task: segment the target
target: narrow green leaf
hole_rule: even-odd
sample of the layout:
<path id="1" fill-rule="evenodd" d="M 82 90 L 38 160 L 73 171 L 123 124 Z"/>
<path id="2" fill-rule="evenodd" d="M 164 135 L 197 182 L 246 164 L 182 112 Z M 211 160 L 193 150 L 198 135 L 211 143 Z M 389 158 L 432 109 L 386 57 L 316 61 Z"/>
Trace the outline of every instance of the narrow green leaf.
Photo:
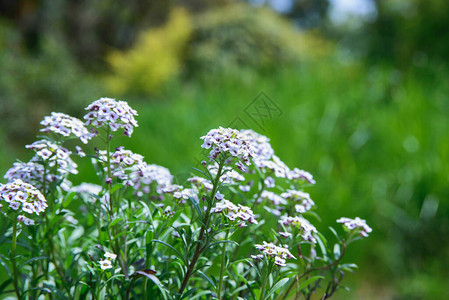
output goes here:
<path id="1" fill-rule="evenodd" d="M 265 299 L 269 299 L 271 295 L 284 286 L 289 280 L 289 278 L 283 278 L 274 285 L 268 292 L 265 297 Z"/>
<path id="2" fill-rule="evenodd" d="M 217 289 L 216 285 L 211 278 L 210 278 L 205 274 L 201 271 L 200 270 L 196 271 L 205 279 L 208 281 L 215 290 Z"/>
<path id="3" fill-rule="evenodd" d="M 185 264 L 186 262 L 184 260 L 184 259 L 180 252 L 178 251 L 172 246 L 163 241 L 159 240 L 152 240 L 152 242 L 154 242 L 162 244 L 168 247 L 174 251 L 177 257 L 181 259 Z"/>
<path id="4" fill-rule="evenodd" d="M 333 250 L 335 259 L 338 259 L 340 256 L 341 255 L 340 246 L 339 244 L 335 244 L 334 247 L 334 249 Z"/>
<path id="5" fill-rule="evenodd" d="M 212 182 L 213 182 L 213 178 L 210 178 L 212 177 L 208 174 L 207 174 L 201 170 L 196 168 L 192 167 L 192 169 L 201 173 L 202 174 L 208 179 Z"/>
<path id="6" fill-rule="evenodd" d="M 109 226 L 110 228 L 117 224 L 118 223 L 123 220 L 123 219 L 119 217 L 117 218 L 116 218 L 111 222 Z"/>
<path id="7" fill-rule="evenodd" d="M 209 243 L 209 248 L 218 244 L 229 243 L 234 244 L 238 246 L 240 245 L 236 242 L 231 240 L 224 240 L 222 241 L 217 241 L 210 244 Z"/>
<path id="8" fill-rule="evenodd" d="M 124 187 L 124 185 L 120 183 L 118 183 L 114 185 L 111 189 L 111 194 L 120 189 Z"/>
<path id="9" fill-rule="evenodd" d="M 3 266 L 10 278 L 12 278 L 12 274 L 8 266 L 5 261 L 9 261 L 9 258 L 6 257 L 2 255 L 0 255 L 0 264 Z"/>
<path id="10" fill-rule="evenodd" d="M 202 219 L 203 221 L 203 211 L 200 207 L 198 202 L 194 199 L 191 197 L 189 197 L 189 199 L 196 211 L 201 221 Z"/>
<path id="11" fill-rule="evenodd" d="M 340 242 L 341 240 L 338 234 L 335 230 L 335 229 L 329 226 L 330 231 L 334 234 L 338 241 Z"/>
<path id="12" fill-rule="evenodd" d="M 0 295 L 1 295 L 3 291 L 8 285 L 12 283 L 12 279 L 8 279 L 4 281 L 0 286 Z"/>
<path id="13" fill-rule="evenodd" d="M 47 257 L 45 256 L 38 256 L 40 257 L 35 257 L 30 259 L 26 261 L 22 264 L 19 266 L 19 270 L 24 266 L 30 263 L 35 261 L 47 259 Z"/>
<path id="14" fill-rule="evenodd" d="M 299 290 L 301 290 L 310 284 L 316 281 L 316 280 L 323 279 L 324 279 L 324 277 L 319 275 L 315 276 L 314 276 L 310 278 L 302 283 L 296 288 Z"/>

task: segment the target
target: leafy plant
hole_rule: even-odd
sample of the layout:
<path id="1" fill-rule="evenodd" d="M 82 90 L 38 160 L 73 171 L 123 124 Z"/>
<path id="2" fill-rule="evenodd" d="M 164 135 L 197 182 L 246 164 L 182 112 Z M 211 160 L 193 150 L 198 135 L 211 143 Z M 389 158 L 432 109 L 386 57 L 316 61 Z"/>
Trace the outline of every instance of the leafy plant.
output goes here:
<path id="1" fill-rule="evenodd" d="M 3 240 L 11 240 L 11 247 L 0 248 L 2 266 L 9 275 L 0 285 L 2 294 L 14 294 L 20 299 L 42 296 L 73 299 L 86 298 L 99 299 L 110 298 L 175 299 L 220 298 L 285 299 L 293 295 L 310 299 L 314 293 L 322 293 L 322 300 L 331 297 L 339 288 L 345 272 L 352 271 L 357 266 L 342 261 L 347 248 L 355 240 L 368 236 L 372 229 L 361 219 L 342 218 L 336 221 L 343 224 L 343 231 L 339 233 L 331 227 L 332 239 L 327 238 L 311 224 L 320 218 L 313 210 L 315 203 L 304 189 L 315 183 L 312 174 L 297 168 L 290 169 L 275 155 L 268 138 L 253 131 L 224 128 L 212 129 L 203 137 L 204 161 L 184 185 L 175 184 L 168 169 L 145 162 L 143 157 L 121 147 L 112 149 L 111 142 L 118 130 L 130 138 L 137 124 L 135 111 L 124 101 L 102 98 L 87 106 L 84 125 L 80 120 L 61 113 L 53 113 L 42 121 L 44 136 L 27 147 L 36 153 L 28 163 L 18 162 L 4 175 L 10 182 L 0 186 Z M 70 158 L 74 155 L 91 160 L 101 186 L 90 183 L 72 186 L 68 175 L 77 175 L 77 164 Z M 62 145 L 70 139 L 78 139 L 85 144 L 96 137 L 103 143 L 105 149 L 86 154 L 79 145 L 73 153 Z"/>

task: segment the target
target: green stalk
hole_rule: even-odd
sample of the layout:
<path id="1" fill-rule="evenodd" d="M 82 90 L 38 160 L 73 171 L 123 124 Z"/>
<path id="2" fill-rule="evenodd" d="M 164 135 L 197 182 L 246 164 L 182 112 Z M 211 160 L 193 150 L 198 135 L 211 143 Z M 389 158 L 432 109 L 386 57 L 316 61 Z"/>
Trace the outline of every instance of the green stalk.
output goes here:
<path id="1" fill-rule="evenodd" d="M 12 232 L 12 236 L 11 255 L 11 261 L 13 272 L 13 282 L 15 293 L 16 293 L 17 299 L 21 299 L 20 291 L 19 286 L 19 273 L 16 264 L 16 257 L 17 237 L 17 212 L 14 216 Z"/>
<path id="2" fill-rule="evenodd" d="M 110 133 L 110 129 L 108 125 L 106 132 L 106 141 L 107 161 L 107 179 L 112 179 L 111 169 L 110 152 L 110 141 L 109 137 Z M 112 181 L 111 183 L 107 183 L 108 189 L 110 209 L 110 214 L 112 215 L 114 214 L 113 207 L 113 202 L 111 190 L 112 188 Z"/>
<path id="3" fill-rule="evenodd" d="M 220 177 L 221 177 L 224 164 L 226 157 L 223 157 L 220 162 L 216 177 L 214 181 L 213 187 L 210 198 L 212 200 L 206 205 L 208 205 L 206 213 L 204 217 L 204 221 L 200 231 L 199 241 L 203 241 L 204 235 L 209 225 L 210 217 L 210 212 L 214 202 L 215 195 L 218 189 L 219 181 Z M 204 251 L 204 247 L 201 247 L 201 243 L 198 243 L 194 254 L 188 268 L 180 288 L 178 292 L 181 296 L 185 289 L 190 278 L 192 274 L 197 261 L 202 251 Z"/>
<path id="4" fill-rule="evenodd" d="M 219 284 L 217 295 L 219 299 L 223 299 L 221 297 L 221 295 L 223 284 L 223 280 L 225 268 L 226 260 L 226 242 L 224 242 L 222 248 L 222 258 L 220 271 Z M 229 231 L 226 232 L 225 241 L 227 240 L 229 235 Z"/>
<path id="5" fill-rule="evenodd" d="M 274 263 L 270 258 L 269 262 L 268 269 L 265 277 L 262 284 L 261 292 L 259 300 L 264 300 L 267 287 L 266 288 L 268 280 L 268 279 L 272 271 L 274 264 Z"/>
<path id="6" fill-rule="evenodd" d="M 98 300 L 100 299 L 101 289 L 101 285 L 103 277 L 103 273 L 101 270 L 99 281 L 97 287 L 96 299 Z"/>

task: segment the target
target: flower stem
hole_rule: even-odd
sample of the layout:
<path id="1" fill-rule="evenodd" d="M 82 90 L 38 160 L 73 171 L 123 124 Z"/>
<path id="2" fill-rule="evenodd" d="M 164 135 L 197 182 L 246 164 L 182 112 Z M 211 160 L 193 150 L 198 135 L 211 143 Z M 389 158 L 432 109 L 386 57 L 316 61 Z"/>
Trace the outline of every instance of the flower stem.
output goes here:
<path id="1" fill-rule="evenodd" d="M 262 284 L 261 292 L 259 300 L 263 300 L 265 299 L 265 295 L 267 287 L 268 279 L 272 271 L 274 264 L 274 263 L 271 259 L 269 262 L 268 269 Z"/>
<path id="2" fill-rule="evenodd" d="M 109 127 L 107 127 L 106 134 L 106 141 L 107 161 L 107 180 L 112 180 L 111 168 L 110 149 L 110 141 L 109 134 L 110 136 L 110 131 Z M 112 215 L 114 214 L 113 207 L 113 199 L 111 191 L 112 187 L 112 182 L 107 182 L 109 199 L 110 210 L 110 214 Z"/>
<path id="3" fill-rule="evenodd" d="M 223 284 L 223 279 L 225 270 L 226 258 L 226 240 L 227 240 L 229 235 L 229 231 L 226 232 L 225 241 L 222 247 L 222 258 L 220 271 L 219 284 L 217 295 L 218 299 L 222 299 L 221 295 Z"/>
<path id="4" fill-rule="evenodd" d="M 19 275 L 18 270 L 16 264 L 16 256 L 17 236 L 17 216 L 14 216 L 12 232 L 12 236 L 11 255 L 11 261 L 13 272 L 13 281 L 14 289 L 18 299 L 22 299 L 21 298 L 19 287 Z"/>
<path id="5" fill-rule="evenodd" d="M 197 261 L 200 255 L 205 248 L 206 247 L 202 247 L 202 242 L 204 238 L 205 233 L 209 225 L 210 217 L 210 212 L 212 207 L 214 203 L 215 195 L 218 189 L 219 182 L 222 172 L 224 166 L 225 158 L 220 161 L 216 177 L 215 178 L 212 191 L 211 190 L 210 202 L 208 202 L 208 206 L 206 212 L 204 216 L 203 225 L 201 226 L 200 233 L 198 240 L 201 243 L 197 243 L 197 246 L 195 252 L 189 265 L 187 271 L 180 288 L 178 292 L 181 296 L 182 295 L 192 274 Z"/>

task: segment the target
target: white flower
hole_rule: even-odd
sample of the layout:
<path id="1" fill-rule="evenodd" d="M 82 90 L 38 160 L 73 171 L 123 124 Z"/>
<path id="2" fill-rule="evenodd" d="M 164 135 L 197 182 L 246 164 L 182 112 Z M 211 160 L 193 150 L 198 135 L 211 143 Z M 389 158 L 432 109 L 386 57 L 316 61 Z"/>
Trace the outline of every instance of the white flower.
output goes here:
<path id="1" fill-rule="evenodd" d="M 209 153 L 209 157 L 211 161 L 217 158 L 221 153 L 226 153 L 233 157 L 235 157 L 246 165 L 250 165 L 250 158 L 256 156 L 255 150 L 256 149 L 248 136 L 242 134 L 237 130 L 229 128 L 225 128 L 219 127 L 220 128 L 211 130 L 204 136 L 200 138 L 203 140 L 202 148 L 211 149 Z M 237 165 L 242 168 L 241 164 Z"/>
<path id="2" fill-rule="evenodd" d="M 275 186 L 275 181 L 272 177 L 268 176 L 264 181 L 264 185 L 265 184 L 267 188 L 274 188 Z"/>
<path id="3" fill-rule="evenodd" d="M 312 175 L 308 172 L 303 170 L 297 169 L 299 168 L 294 168 L 294 169 L 287 172 L 287 178 L 291 180 L 297 180 L 297 179 L 305 181 L 311 184 L 315 184 L 316 183 Z"/>
<path id="4" fill-rule="evenodd" d="M 25 224 L 26 226 L 35 225 L 35 224 L 34 220 L 28 218 L 23 215 L 19 215 L 17 218 L 18 221 Z"/>
<path id="5" fill-rule="evenodd" d="M 112 265 L 110 260 L 100 260 L 99 263 L 100 263 L 100 267 L 102 270 L 106 270 L 112 268 Z"/>
<path id="6" fill-rule="evenodd" d="M 164 167 L 158 165 L 142 162 L 137 165 L 135 170 L 129 175 L 129 185 L 133 187 L 137 194 L 139 196 L 150 193 L 150 186 L 155 186 L 155 192 L 159 194 L 166 193 L 171 193 L 177 190 L 178 186 L 172 185 L 173 177 L 168 169 Z"/>
<path id="7" fill-rule="evenodd" d="M 210 180 L 198 176 L 194 176 L 186 179 L 196 187 L 200 189 L 204 188 L 205 189 L 209 191 L 212 190 L 213 186 Z"/>
<path id="8" fill-rule="evenodd" d="M 245 136 L 247 140 L 251 142 L 252 146 L 255 148 L 254 150 L 258 159 L 263 159 L 267 160 L 271 158 L 274 154 L 274 151 L 271 146 L 270 141 L 266 136 L 259 134 L 252 130 L 248 129 L 244 130 L 240 130 L 240 135 Z"/>
<path id="9" fill-rule="evenodd" d="M 245 179 L 243 176 L 228 166 L 224 166 L 222 169 L 223 174 L 220 178 L 220 182 L 228 184 L 235 184 L 236 181 L 244 181 Z M 207 166 L 207 167 L 210 173 L 214 176 L 216 176 L 218 172 L 219 167 L 220 166 L 216 163 L 212 164 Z"/>
<path id="10" fill-rule="evenodd" d="M 86 155 L 84 151 L 83 151 L 81 147 L 77 146 L 75 146 L 77 154 L 81 157 L 85 157 Z"/>
<path id="11" fill-rule="evenodd" d="M 116 101 L 115 99 L 107 98 L 101 98 L 95 101 L 86 108 L 89 112 L 84 117 L 87 126 L 91 125 L 95 127 L 101 127 L 108 126 L 112 131 L 116 131 L 120 128 L 124 128 L 124 132 L 129 138 L 132 135 L 134 127 L 138 127 L 137 123 L 134 117 L 138 114 L 135 110 L 131 109 L 127 103 L 123 101 Z"/>
<path id="12" fill-rule="evenodd" d="M 287 245 L 283 246 L 285 247 L 279 246 L 274 245 L 276 244 L 270 243 L 266 243 L 264 240 L 263 245 L 257 244 L 255 246 L 257 249 L 267 256 L 272 259 L 274 258 L 274 263 L 279 266 L 285 266 L 286 259 L 296 259 L 290 252 L 287 248 Z M 251 257 L 255 258 L 254 256 Z M 258 257 L 260 256 L 255 256 Z"/>
<path id="13" fill-rule="evenodd" d="M 43 132 L 53 132 L 62 135 L 66 137 L 73 135 L 79 138 L 83 143 L 87 144 L 88 140 L 92 138 L 93 135 L 87 130 L 82 121 L 78 119 L 62 113 L 58 113 L 52 112 L 50 116 L 46 116 L 40 124 L 46 127 L 40 130 Z"/>
<path id="14" fill-rule="evenodd" d="M 249 192 L 251 188 L 251 186 L 249 185 L 239 185 L 239 189 L 243 192 Z"/>
<path id="15" fill-rule="evenodd" d="M 26 146 L 26 148 L 34 150 L 37 154 L 30 161 L 35 162 L 43 161 L 47 162 L 50 167 L 56 167 L 59 173 L 64 175 L 68 173 L 77 174 L 77 164 L 70 159 L 71 152 L 65 148 L 58 145 L 50 141 L 42 139 Z"/>
<path id="16" fill-rule="evenodd" d="M 287 232 L 279 232 L 279 235 L 285 238 L 291 237 L 293 235 L 291 233 Z"/>
<path id="17" fill-rule="evenodd" d="M 279 266 L 286 266 L 285 261 L 286 263 L 286 260 L 281 258 L 282 257 L 276 256 L 275 259 L 275 264 Z"/>
<path id="18" fill-rule="evenodd" d="M 15 162 L 11 168 L 7 171 L 4 177 L 6 179 L 10 182 L 16 179 L 19 179 L 26 183 L 28 183 L 32 185 L 38 189 L 42 189 L 42 185 L 44 173 L 44 167 L 42 164 L 34 162 L 22 163 L 24 162 Z M 61 175 L 47 174 L 46 177 L 47 186 L 53 182 L 59 181 L 62 179 L 65 181 L 63 186 L 71 184 L 67 179 L 63 179 Z"/>
<path id="19" fill-rule="evenodd" d="M 372 228 L 371 228 L 367 225 L 365 220 L 361 219 L 358 217 L 354 218 L 356 219 L 345 218 L 341 218 L 337 220 L 338 223 L 342 223 L 344 226 L 350 230 L 352 230 L 356 229 L 360 230 L 360 235 L 364 237 L 368 237 L 368 234 L 372 232 Z"/>
<path id="20" fill-rule="evenodd" d="M 313 243 L 316 243 L 316 239 L 313 235 L 317 232 L 316 228 L 307 220 L 301 216 L 292 217 L 290 216 L 282 216 L 280 221 L 279 219 L 279 223 L 285 226 L 289 226 L 298 227 L 301 231 L 301 235 L 304 240 L 307 240 Z"/>
<path id="21" fill-rule="evenodd" d="M 298 201 L 302 203 L 295 205 L 295 210 L 299 213 L 303 213 L 310 210 L 315 204 L 313 200 L 311 199 L 309 194 L 301 191 L 293 190 L 288 190 L 288 191 L 281 194 L 281 197 L 288 200 Z"/>
<path id="22" fill-rule="evenodd" d="M 7 202 L 13 210 L 17 210 L 21 209 L 29 214 L 36 213 L 38 216 L 40 212 L 44 212 L 47 206 L 46 200 L 39 190 L 38 190 L 33 186 L 24 182 L 19 179 L 17 179 L 12 182 L 5 184 L 0 184 L 0 198 Z"/>
<path id="23" fill-rule="evenodd" d="M 105 257 L 112 260 L 116 259 L 117 255 L 113 253 L 111 253 L 106 251 L 104 255 Z"/>
<path id="24" fill-rule="evenodd" d="M 285 205 L 289 203 L 282 197 L 270 191 L 268 191 L 264 190 L 261 194 L 259 198 L 257 199 L 258 203 L 262 202 L 263 201 L 267 201 L 267 200 L 271 202 L 277 207 L 281 205 Z"/>
<path id="25" fill-rule="evenodd" d="M 236 221 L 237 225 L 241 227 L 245 227 L 247 222 L 253 224 L 258 224 L 258 223 L 252 211 L 249 207 L 240 205 L 240 204 L 236 205 L 228 200 L 224 199 L 220 202 L 217 202 L 215 207 L 211 208 L 211 213 L 223 213 L 225 217 L 232 221 Z"/>

